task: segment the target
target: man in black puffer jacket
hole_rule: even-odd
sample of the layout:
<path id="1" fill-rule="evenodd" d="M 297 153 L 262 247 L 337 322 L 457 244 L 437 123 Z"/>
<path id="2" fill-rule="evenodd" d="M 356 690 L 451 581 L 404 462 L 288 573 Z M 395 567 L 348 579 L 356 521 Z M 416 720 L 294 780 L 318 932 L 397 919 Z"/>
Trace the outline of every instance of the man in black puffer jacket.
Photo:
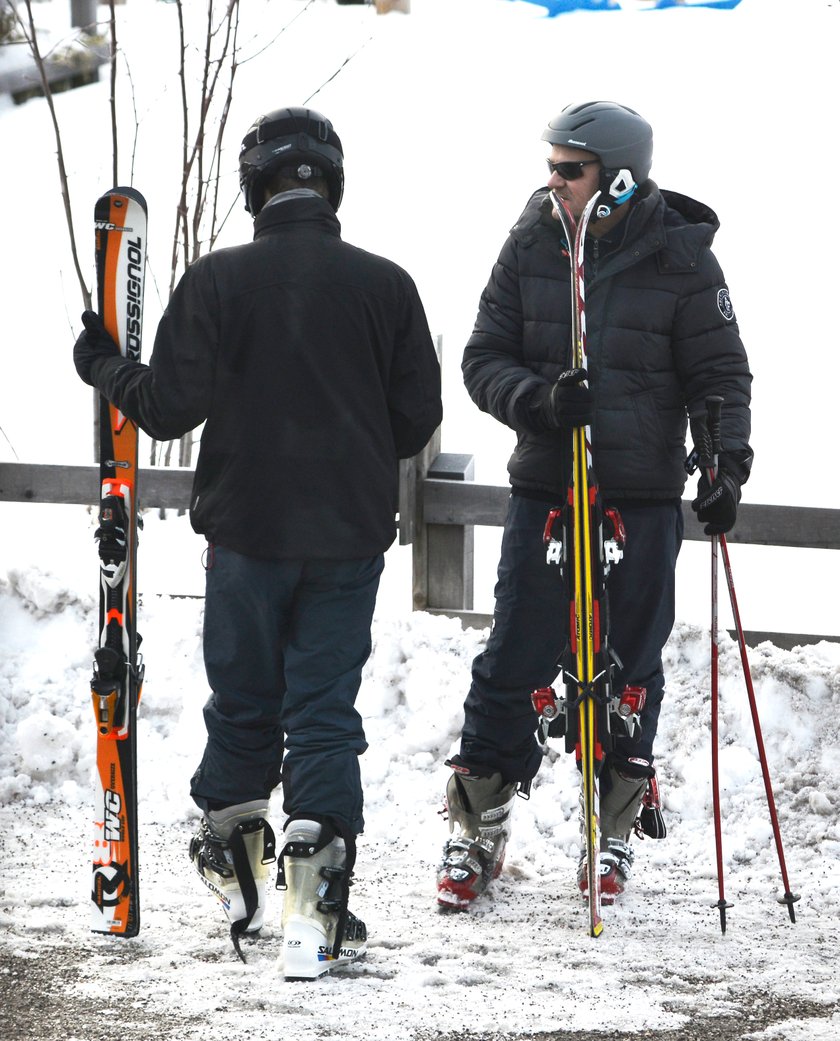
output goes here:
<path id="1" fill-rule="evenodd" d="M 637 738 L 616 737 L 601 777 L 601 870 L 603 902 L 612 902 L 624 889 L 633 856 L 628 840 L 647 788 L 656 789 L 653 748 L 664 688 L 661 652 L 674 622 L 674 574 L 682 533 L 681 503 L 688 417 L 705 413 L 707 395 L 724 397 L 719 475 L 711 490 L 704 476 L 694 506 L 707 534 L 727 532 L 734 524 L 741 488 L 750 471 L 750 372 L 724 277 L 710 247 L 719 222 L 712 210 L 688 197 L 661 190 L 648 178 L 652 157 L 652 130 L 637 112 L 610 102 L 592 102 L 563 109 L 542 135 L 551 146 L 548 186 L 534 193 L 503 248 L 484 293 L 463 361 L 464 382 L 476 405 L 516 431 L 517 444 L 508 466 L 512 489 L 499 566 L 494 623 L 486 649 L 475 659 L 459 753 L 447 762 L 454 769 L 446 791 L 452 836 L 437 875 L 440 904 L 466 907 L 501 870 L 514 794 L 534 778 L 541 760 L 530 693 L 554 682 L 568 637 L 568 612 L 558 568 L 546 567 L 542 535 L 549 509 L 563 503 L 570 478 L 570 429 L 590 425 L 594 467 L 605 504 L 619 509 L 627 537 L 623 561 L 609 573 L 610 641 L 622 664 L 614 670 L 614 689 L 645 687 L 646 701 Z M 551 198 L 552 193 L 579 218 L 587 201 L 600 190 L 599 205 L 585 241 L 586 371 L 573 369 L 569 248 Z"/>
<path id="2" fill-rule="evenodd" d="M 225 909 L 235 934 L 257 932 L 262 921 L 267 863 L 275 846 L 267 818 L 269 795 L 282 777 L 286 819 L 284 927 L 285 975 L 313 978 L 364 950 L 364 926 L 347 911 L 347 888 L 363 820 L 359 757 L 368 747 L 355 700 L 371 645 L 370 627 L 385 551 L 395 539 L 399 460 L 419 453 L 441 421 L 440 369 L 421 302 L 411 277 L 394 263 L 342 242 L 336 213 L 344 186 L 342 145 L 329 120 L 314 110 L 289 107 L 265 115 L 248 130 L 240 155 L 240 183 L 255 224 L 254 242 L 202 256 L 183 276 L 158 327 L 150 366 L 122 359 L 97 316 L 88 311 L 74 352 L 78 373 L 154 438 L 173 439 L 205 422 L 191 503 L 191 524 L 209 540 L 203 652 L 212 695 L 203 710 L 209 739 L 190 792 L 205 815 L 190 850 L 195 867 Z"/>

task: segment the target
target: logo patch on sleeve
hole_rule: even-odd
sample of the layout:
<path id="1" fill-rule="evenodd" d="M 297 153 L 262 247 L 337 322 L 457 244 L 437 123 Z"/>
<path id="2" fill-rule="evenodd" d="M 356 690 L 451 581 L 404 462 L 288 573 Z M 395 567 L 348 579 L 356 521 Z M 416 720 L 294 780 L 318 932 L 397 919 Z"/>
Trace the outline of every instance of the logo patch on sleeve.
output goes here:
<path id="1" fill-rule="evenodd" d="M 723 288 L 718 291 L 717 298 L 717 305 L 722 315 L 726 321 L 732 321 L 734 318 L 734 310 L 729 293 L 728 288 Z"/>

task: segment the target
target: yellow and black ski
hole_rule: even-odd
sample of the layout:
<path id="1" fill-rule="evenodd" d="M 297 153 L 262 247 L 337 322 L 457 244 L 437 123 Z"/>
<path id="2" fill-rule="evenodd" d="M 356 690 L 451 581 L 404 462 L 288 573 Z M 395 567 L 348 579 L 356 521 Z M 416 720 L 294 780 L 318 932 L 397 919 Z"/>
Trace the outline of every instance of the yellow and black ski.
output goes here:
<path id="1" fill-rule="evenodd" d="M 565 735 L 567 751 L 574 751 L 581 776 L 581 804 L 586 862 L 586 893 L 588 897 L 590 934 L 597 938 L 603 931 L 599 861 L 599 775 L 609 748 L 609 717 L 612 706 L 611 671 L 615 658 L 608 641 L 609 626 L 606 581 L 610 567 L 621 558 L 624 542 L 623 524 L 616 510 L 603 510 L 592 459 L 590 428 L 578 427 L 572 430 L 572 474 L 565 506 L 550 513 L 545 532 L 549 562 L 562 564 L 569 605 L 569 650 L 562 664 L 566 701 L 560 707 L 550 687 L 533 695 L 535 707 L 542 719 L 544 735 L 553 736 Z M 577 223 L 563 201 L 552 195 L 553 204 L 566 234 L 571 263 L 572 365 L 578 369 L 587 369 L 585 312 L 584 245 L 587 225 L 599 199 L 599 192 L 589 201 Z M 553 537 L 554 522 L 562 522 L 562 545 Z M 605 540 L 605 519 L 610 532 Z"/>

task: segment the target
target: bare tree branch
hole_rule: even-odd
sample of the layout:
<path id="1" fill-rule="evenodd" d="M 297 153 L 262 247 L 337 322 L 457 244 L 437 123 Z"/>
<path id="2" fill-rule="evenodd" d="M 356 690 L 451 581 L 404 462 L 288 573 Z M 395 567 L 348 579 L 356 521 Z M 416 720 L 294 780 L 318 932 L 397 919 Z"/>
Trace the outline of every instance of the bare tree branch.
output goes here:
<path id="1" fill-rule="evenodd" d="M 311 7 L 315 0 L 308 0 L 307 4 L 285 25 L 284 25 L 272 39 L 267 42 L 258 50 L 246 57 L 240 59 L 238 64 L 243 65 L 257 57 L 269 49 L 289 27 Z"/>
<path id="2" fill-rule="evenodd" d="M 184 0 L 176 0 L 180 40 L 179 76 L 181 87 L 182 127 L 182 170 L 171 256 L 169 296 L 173 294 L 182 266 L 186 270 L 201 254 L 206 239 L 213 244 L 217 233 L 218 182 L 221 150 L 232 98 L 233 83 L 238 63 L 238 40 L 240 0 L 226 0 L 217 24 L 213 0 L 207 2 L 204 40 L 200 59 L 202 64 L 197 106 L 191 107 L 187 89 L 188 61 L 187 35 Z M 221 80 L 226 68 L 228 72 L 227 88 L 221 98 L 221 113 L 217 121 L 212 150 L 205 156 L 214 103 L 219 99 Z M 181 441 L 179 459 L 180 465 L 189 465 L 193 438 L 187 434 Z M 203 233 L 209 212 L 209 235 Z M 167 460 L 171 454 L 170 445 L 164 453 Z M 191 130 L 191 118 L 195 116 L 195 130 Z"/>
<path id="3" fill-rule="evenodd" d="M 13 8 L 16 18 L 27 41 L 34 59 L 50 114 L 55 137 L 60 184 L 74 267 L 81 291 L 85 309 L 91 308 L 91 291 L 83 276 L 79 260 L 70 199 L 69 185 L 64 158 L 64 149 L 44 59 L 40 51 L 30 0 L 24 0 L 28 24 L 25 24 L 16 7 Z"/>
<path id="4" fill-rule="evenodd" d="M 137 97 L 131 67 L 124 52 L 122 52 L 122 56 L 129 83 L 134 121 L 134 128 L 131 152 L 131 158 L 128 184 L 134 185 L 134 174 L 139 134 L 139 128 L 140 122 L 137 107 Z"/>
<path id="5" fill-rule="evenodd" d="M 109 0 L 110 50 L 110 98 L 112 145 L 112 182 L 115 187 L 119 184 L 118 163 L 118 141 L 116 103 L 116 69 L 117 49 L 116 20 L 114 0 Z"/>
<path id="6" fill-rule="evenodd" d="M 215 96 L 219 76 L 223 67 L 226 56 L 230 53 L 228 86 L 222 104 L 222 110 L 217 121 L 215 138 L 209 164 L 207 180 L 199 179 L 200 202 L 200 217 L 205 214 L 207 203 L 207 197 L 212 183 L 212 205 L 210 211 L 209 243 L 211 248 L 217 236 L 219 181 L 222 146 L 233 94 L 233 86 L 238 66 L 238 41 L 240 0 L 229 0 L 228 8 L 225 20 L 226 36 L 212 90 Z M 197 223 L 194 238 L 194 248 L 201 245 Z M 198 205 L 195 212 L 199 214 Z"/>
<path id="7" fill-rule="evenodd" d="M 188 155 L 189 114 L 186 89 L 186 45 L 183 12 L 183 0 L 177 0 L 176 5 L 179 27 L 180 55 L 179 74 L 181 93 L 183 135 L 182 144 L 182 176 L 181 193 L 176 212 L 176 220 L 171 263 L 169 293 L 170 298 L 174 289 L 177 277 L 179 240 L 181 225 L 185 220 L 187 209 Z"/>
<path id="8" fill-rule="evenodd" d="M 306 105 L 326 86 L 336 78 L 343 70 L 364 48 L 375 37 L 372 35 L 357 48 L 353 53 L 349 55 L 328 79 L 326 80 L 304 100 L 303 104 Z"/>

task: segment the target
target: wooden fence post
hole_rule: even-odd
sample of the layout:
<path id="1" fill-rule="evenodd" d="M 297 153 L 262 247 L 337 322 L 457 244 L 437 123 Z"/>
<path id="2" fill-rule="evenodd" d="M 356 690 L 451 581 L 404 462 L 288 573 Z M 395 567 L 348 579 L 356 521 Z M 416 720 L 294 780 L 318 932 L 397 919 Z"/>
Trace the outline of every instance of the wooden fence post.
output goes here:
<path id="1" fill-rule="evenodd" d="M 428 602 L 428 529 L 423 519 L 422 485 L 432 461 L 440 454 L 441 432 L 438 428 L 423 451 L 413 458 L 400 461 L 400 510 L 399 539 L 400 545 L 412 545 L 412 601 L 414 610 L 424 610 Z"/>
<path id="2" fill-rule="evenodd" d="M 425 581 L 427 609 L 444 608 L 459 610 L 472 610 L 474 594 L 474 525 L 426 524 L 426 572 Z M 472 481 L 474 477 L 474 456 L 461 454 L 440 454 L 432 462 L 426 475 L 430 479 L 453 481 Z"/>
<path id="3" fill-rule="evenodd" d="M 474 461 L 471 455 L 440 453 L 440 429 L 419 456 L 401 463 L 400 545 L 412 544 L 412 604 L 414 610 L 453 609 L 471 610 L 473 603 L 474 553 L 474 524 L 427 523 L 424 517 L 425 508 L 423 490 L 427 480 L 473 481 Z"/>
<path id="4" fill-rule="evenodd" d="M 97 0 L 71 0 L 71 26 L 75 28 L 80 28 L 90 35 L 93 35 L 96 29 L 97 15 Z"/>

